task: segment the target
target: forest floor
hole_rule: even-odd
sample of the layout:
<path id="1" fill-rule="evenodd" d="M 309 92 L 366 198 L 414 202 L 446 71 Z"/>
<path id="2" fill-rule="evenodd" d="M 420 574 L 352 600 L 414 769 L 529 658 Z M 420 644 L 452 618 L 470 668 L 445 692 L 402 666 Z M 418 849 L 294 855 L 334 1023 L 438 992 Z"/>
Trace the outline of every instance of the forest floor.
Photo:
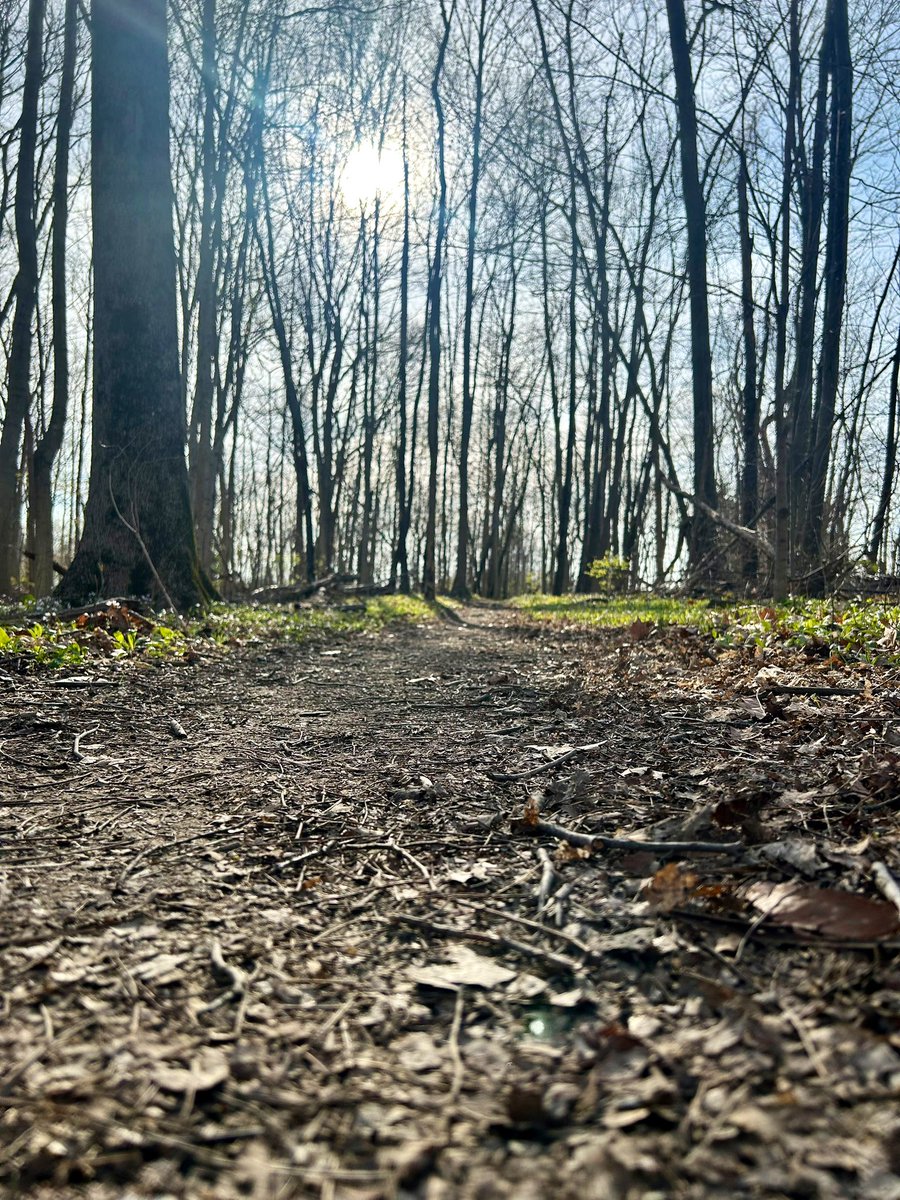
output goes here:
<path id="1" fill-rule="evenodd" d="M 468 606 L 446 619 L 296 645 L 247 645 L 189 662 L 93 664 L 77 675 L 0 669 L 0 1194 L 62 1200 L 315 1197 L 324 1200 L 650 1200 L 654 1197 L 900 1197 L 900 916 L 876 884 L 900 872 L 900 673 L 895 666 L 837 666 L 790 651 L 718 650 L 705 635 L 685 629 L 560 627 L 508 610 Z"/>

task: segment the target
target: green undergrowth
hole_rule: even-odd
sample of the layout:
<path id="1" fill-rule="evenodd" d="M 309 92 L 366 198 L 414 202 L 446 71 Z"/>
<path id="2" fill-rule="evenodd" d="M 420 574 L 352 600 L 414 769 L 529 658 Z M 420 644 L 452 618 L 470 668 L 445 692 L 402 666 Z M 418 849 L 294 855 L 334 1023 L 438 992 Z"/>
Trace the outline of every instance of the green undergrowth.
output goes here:
<path id="1" fill-rule="evenodd" d="M 125 603 L 84 613 L 71 620 L 61 620 L 48 613 L 37 618 L 34 605 L 0 611 L 0 666 L 20 670 L 45 669 L 77 670 L 104 660 L 112 664 L 126 660 L 193 662 L 246 645 L 299 644 L 375 632 L 393 624 L 429 622 L 435 619 L 435 608 L 416 596 L 388 595 L 335 605 L 311 604 L 294 609 L 275 606 L 217 604 L 203 614 L 182 619 L 170 613 L 144 615 Z"/>
<path id="2" fill-rule="evenodd" d="M 672 627 L 690 628 L 710 637 L 719 648 L 753 649 L 780 648 L 799 651 L 812 658 L 831 659 L 836 665 L 845 662 L 865 662 L 900 666 L 900 606 L 876 599 L 844 600 L 813 600 L 795 599 L 779 605 L 764 601 L 753 604 L 659 597 L 643 594 L 612 596 L 551 596 L 538 594 L 512 599 L 511 606 L 533 620 L 572 626 L 635 629 L 640 637 L 646 636 L 641 626 L 648 624 L 663 630 Z"/>

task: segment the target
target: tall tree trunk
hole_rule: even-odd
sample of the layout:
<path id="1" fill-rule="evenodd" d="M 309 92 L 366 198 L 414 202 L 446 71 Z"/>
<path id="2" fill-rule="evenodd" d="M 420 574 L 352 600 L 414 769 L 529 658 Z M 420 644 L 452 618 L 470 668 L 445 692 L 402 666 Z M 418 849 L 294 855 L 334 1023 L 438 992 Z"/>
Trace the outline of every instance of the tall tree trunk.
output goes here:
<path id="1" fill-rule="evenodd" d="M 20 125 L 14 211 L 18 261 L 13 291 L 15 304 L 8 364 L 7 406 L 0 435 L 0 593 L 4 593 L 19 574 L 19 542 L 20 494 L 18 473 L 22 435 L 31 400 L 30 384 L 33 334 L 32 325 L 37 300 L 38 270 L 35 217 L 35 164 L 39 97 L 43 74 L 43 35 L 45 0 L 29 0 L 29 6 L 22 107 Z"/>
<path id="2" fill-rule="evenodd" d="M 193 509 L 199 558 L 206 571 L 212 567 L 215 503 L 215 465 L 212 441 L 214 390 L 217 358 L 214 211 L 216 168 L 215 124 L 217 96 L 216 0 L 203 0 L 201 24 L 201 84 L 202 102 L 200 243 L 197 282 L 197 362 L 190 444 L 190 461 Z"/>
<path id="3" fill-rule="evenodd" d="M 371 293 L 372 299 L 372 323 L 367 339 L 366 365 L 368 386 L 363 389 L 363 506 L 357 572 L 360 584 L 371 584 L 374 578 L 375 565 L 373 551 L 373 541 L 376 530 L 375 515 L 375 499 L 373 489 L 373 465 L 375 453 L 376 421 L 376 407 L 378 376 L 378 340 L 379 336 L 381 279 L 380 270 L 380 200 L 376 197 L 373 216 Z"/>
<path id="4" fill-rule="evenodd" d="M 687 230 L 687 270 L 690 296 L 693 405 L 693 483 L 695 496 L 712 508 L 718 507 L 714 469 L 712 370 L 708 302 L 706 220 L 706 206 L 699 172 L 696 107 L 685 13 L 684 0 L 666 0 L 675 83 L 680 141 L 682 186 Z M 715 547 L 715 526 L 703 512 L 695 508 L 692 521 L 690 545 L 690 565 L 695 568 Z"/>
<path id="5" fill-rule="evenodd" d="M 789 15 L 789 70 L 782 169 L 780 273 L 776 314 L 776 343 L 774 377 L 775 415 L 775 550 L 773 566 L 773 595 L 778 601 L 788 595 L 791 551 L 791 497 L 790 478 L 791 456 L 791 417 L 788 407 L 788 385 L 785 377 L 786 367 L 791 257 L 791 186 L 800 85 L 798 0 L 791 0 Z"/>
<path id="6" fill-rule="evenodd" d="M 92 595 L 153 594 L 156 600 L 183 608 L 203 602 L 209 594 L 196 554 L 185 459 L 186 425 L 179 377 L 175 257 L 172 225 L 173 201 L 169 154 L 169 88 L 166 0 L 94 0 L 92 7 L 92 199 L 95 302 L 93 440 L 91 476 L 83 538 L 58 591 L 70 603 Z"/>
<path id="7" fill-rule="evenodd" d="M 738 185 L 738 217 L 741 263 L 741 298 L 744 368 L 743 393 L 743 466 L 741 481 L 741 523 L 748 528 L 754 527 L 758 506 L 758 462 L 760 405 L 757 381 L 757 349 L 754 316 L 753 279 L 753 241 L 750 229 L 748 195 L 749 177 L 746 154 L 742 147 L 739 156 Z M 758 572 L 758 553 L 755 546 L 749 545 L 744 552 L 743 574 L 746 584 L 754 582 Z"/>
<path id="8" fill-rule="evenodd" d="M 474 406 L 474 387 L 472 375 L 472 313 L 474 302 L 474 274 L 476 250 L 478 199 L 481 165 L 482 118 L 486 37 L 487 0 L 481 0 L 479 16 L 477 62 L 475 73 L 475 106 L 472 136 L 472 168 L 468 200 L 468 219 L 464 307 L 462 403 L 460 430 L 459 459 L 459 502 L 456 565 L 452 594 L 460 599 L 469 596 L 468 567 L 470 533 L 469 526 L 469 449 Z"/>
<path id="9" fill-rule="evenodd" d="M 411 587 L 409 571 L 407 543 L 411 515 L 407 497 L 408 485 L 406 469 L 408 413 L 407 402 L 409 343 L 409 316 L 410 202 L 410 188 L 406 109 L 406 83 L 404 80 L 403 99 L 403 228 L 400 273 L 400 313 L 398 381 L 398 440 L 396 457 L 397 525 L 397 542 L 393 557 L 392 584 L 398 575 L 401 593 L 408 594 Z"/>
<path id="10" fill-rule="evenodd" d="M 63 48 L 53 185 L 53 221 L 51 247 L 53 350 L 53 396 L 50 420 L 35 449 L 32 498 L 35 555 L 33 585 L 38 596 L 48 595 L 53 590 L 53 506 L 52 483 L 54 464 L 62 445 L 67 417 L 69 381 L 68 342 L 68 305 L 66 271 L 68 214 L 68 182 L 71 128 L 73 116 L 78 23 L 77 0 L 65 0 Z"/>
<path id="11" fill-rule="evenodd" d="M 446 11 L 445 0 L 441 0 L 443 28 L 431 89 L 437 124 L 437 149 L 439 184 L 437 220 L 434 251 L 428 285 L 429 297 L 428 338 L 430 362 L 429 375 L 427 430 L 429 454 L 429 469 L 423 573 L 423 592 L 426 600 L 434 600 L 436 595 L 436 570 L 437 496 L 441 339 L 441 303 L 443 280 L 443 254 L 447 220 L 447 187 L 445 157 L 445 122 L 440 90 L 440 84 L 454 10 Z"/>
<path id="12" fill-rule="evenodd" d="M 811 451 L 809 501 L 806 515 L 805 550 L 811 562 L 821 566 L 825 550 L 825 500 L 838 389 L 843 314 L 846 291 L 849 224 L 850 181 L 852 161 L 852 107 L 853 73 L 850 46 L 847 0 L 830 0 L 829 30 L 831 89 L 829 132 L 829 180 L 824 271 L 825 294 L 817 396 Z"/>
<path id="13" fill-rule="evenodd" d="M 786 418 L 790 427 L 790 469 L 788 479 L 791 507 L 791 554 L 793 563 L 805 523 L 804 513 L 809 499 L 812 430 L 816 316 L 819 298 L 819 263 L 822 219 L 825 205 L 825 157 L 827 133 L 827 99 L 830 50 L 830 4 L 826 11 L 819 57 L 818 81 L 810 151 L 803 144 L 799 102 L 802 68 L 798 12 L 794 15 L 798 28 L 790 34 L 789 51 L 790 74 L 796 77 L 798 99 L 795 110 L 793 140 L 796 163 L 785 169 L 796 172 L 798 184 L 801 236 L 794 365 L 788 393 Z"/>
<path id="14" fill-rule="evenodd" d="M 868 548 L 868 557 L 874 563 L 879 563 L 882 550 L 887 516 L 893 494 L 897 454 L 897 432 L 898 404 L 900 404 L 900 330 L 898 336 L 892 362 L 890 382 L 888 420 L 886 439 L 885 461 L 878 507 L 874 518 Z"/>
<path id="15" fill-rule="evenodd" d="M 570 252 L 571 256 L 568 298 L 569 334 L 569 359 L 568 368 L 569 400 L 564 471 L 560 483 L 556 565 L 553 584 L 553 594 L 559 596 L 567 589 L 569 582 L 569 556 L 568 543 L 573 487 L 577 402 L 578 396 L 577 361 L 577 318 L 578 314 L 577 295 L 579 241 L 578 240 L 575 178 L 573 173 L 570 179 L 569 212 L 570 230 Z"/>

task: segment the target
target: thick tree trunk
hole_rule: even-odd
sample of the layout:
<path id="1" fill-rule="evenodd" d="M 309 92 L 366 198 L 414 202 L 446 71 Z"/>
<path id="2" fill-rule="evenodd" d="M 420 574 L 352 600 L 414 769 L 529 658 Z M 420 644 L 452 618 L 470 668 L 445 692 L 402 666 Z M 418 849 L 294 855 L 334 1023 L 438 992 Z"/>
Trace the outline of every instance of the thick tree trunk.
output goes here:
<path id="1" fill-rule="evenodd" d="M 460 433 L 459 484 L 459 502 L 456 563 L 456 571 L 451 594 L 462 599 L 469 596 L 468 571 L 470 531 L 469 526 L 469 451 L 474 405 L 472 369 L 472 311 L 474 303 L 474 273 L 476 249 L 478 199 L 481 165 L 482 118 L 486 34 L 487 0 L 481 0 L 478 33 L 478 54 L 475 75 L 475 107 L 472 136 L 472 171 L 469 190 L 464 311 L 462 405 Z"/>
<path id="2" fill-rule="evenodd" d="M 53 221 L 51 247 L 53 346 L 53 396 L 50 420 L 35 449 L 31 503 L 34 534 L 34 563 L 33 584 L 36 595 L 49 595 L 54 587 L 52 495 L 53 467 L 62 445 L 67 417 L 69 382 L 66 264 L 68 215 L 68 178 L 77 46 L 78 0 L 66 0 L 64 20 L 63 49 L 53 186 Z"/>
<path id="3" fill-rule="evenodd" d="M 776 317 L 776 342 L 774 383 L 775 407 L 775 536 L 773 567 L 773 596 L 779 601 L 788 595 L 791 545 L 791 490 L 790 486 L 791 426 L 787 398 L 786 366 L 791 258 L 791 184 L 800 83 L 799 64 L 799 25 L 798 0 L 791 0 L 789 25 L 790 33 L 790 68 L 785 116 L 785 132 L 782 170 L 780 271 Z"/>
<path id="4" fill-rule="evenodd" d="M 33 333 L 32 324 L 37 300 L 38 270 L 35 218 L 35 161 L 39 96 L 43 71 L 43 33 L 45 0 L 30 0 L 25 58 L 25 71 L 16 175 L 14 212 L 18 259 L 18 268 L 14 285 L 15 306 L 8 363 L 8 385 L 7 402 L 0 439 L 0 594 L 6 591 L 19 574 L 19 549 L 20 493 L 18 474 L 22 436 L 31 401 L 30 383 Z"/>
<path id="5" fill-rule="evenodd" d="M 437 479 L 438 458 L 441 338 L 441 302 L 443 282 L 443 253 L 447 219 L 447 185 L 445 160 L 444 114 L 440 91 L 440 82 L 449 38 L 452 10 L 448 16 L 441 1 L 444 27 L 431 87 L 432 96 L 437 122 L 437 145 L 439 185 L 437 223 L 434 252 L 429 279 L 429 311 L 428 320 L 429 370 L 427 433 L 429 453 L 429 476 L 428 480 L 423 575 L 423 592 L 426 600 L 435 600 L 436 591 Z"/>
<path id="6" fill-rule="evenodd" d="M 94 280 L 94 392 L 91 478 L 83 538 L 58 593 L 70 604 L 94 595 L 151 593 L 156 601 L 184 608 L 203 602 L 210 594 L 196 555 L 185 459 L 186 430 L 179 376 L 169 136 L 166 0 L 94 0 L 92 7 L 92 191 Z"/>
<path id="7" fill-rule="evenodd" d="M 806 514 L 805 551 L 812 565 L 821 566 L 825 551 L 825 501 L 838 390 L 843 311 L 846 292 L 850 194 L 853 73 L 850 46 L 847 0 L 831 0 L 828 27 L 830 46 L 831 100 L 829 130 L 829 182 L 824 274 L 825 294 L 817 397 L 811 449 L 809 502 Z"/>
<path id="8" fill-rule="evenodd" d="M 699 171 L 695 97 L 686 24 L 684 0 L 666 0 L 676 92 L 682 172 L 682 185 L 687 231 L 687 270 L 690 296 L 692 385 L 693 389 L 694 494 L 712 509 L 717 507 L 714 467 L 712 370 L 708 302 L 706 226 L 706 206 Z M 690 564 L 695 567 L 714 547 L 714 526 L 702 509 L 693 513 L 690 546 Z"/>
<path id="9" fill-rule="evenodd" d="M 805 520 L 805 510 L 809 499 L 816 319 L 819 296 L 819 264 L 822 220 L 825 202 L 825 181 L 824 172 L 827 124 L 828 67 L 830 54 L 830 11 L 828 7 L 820 50 L 817 93 L 810 151 L 802 142 L 803 128 L 798 100 L 794 122 L 794 162 L 784 168 L 789 172 L 796 171 L 798 182 L 801 235 L 794 365 L 788 392 L 786 417 L 790 428 L 790 468 L 788 480 L 791 509 L 791 557 L 795 557 Z M 791 76 L 796 77 L 799 98 L 802 69 L 799 27 L 800 14 L 794 14 L 799 29 L 790 35 L 789 56 Z"/>
<path id="10" fill-rule="evenodd" d="M 217 352 L 216 313 L 214 204 L 216 180 L 216 161 L 215 126 L 217 79 L 216 0 L 203 0 L 201 32 L 202 114 L 201 163 L 201 206 L 200 243 L 197 282 L 197 362 L 190 444 L 192 503 L 199 558 L 204 570 L 212 567 L 215 506 L 215 464 L 213 450 L 213 406 Z"/>

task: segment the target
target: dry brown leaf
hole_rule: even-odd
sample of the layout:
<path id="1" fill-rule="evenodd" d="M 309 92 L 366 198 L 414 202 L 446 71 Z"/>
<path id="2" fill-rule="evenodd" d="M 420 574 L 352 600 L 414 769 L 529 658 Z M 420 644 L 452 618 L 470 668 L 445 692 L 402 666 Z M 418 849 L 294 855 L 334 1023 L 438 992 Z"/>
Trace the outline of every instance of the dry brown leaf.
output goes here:
<path id="1" fill-rule="evenodd" d="M 900 934 L 900 913 L 889 903 L 848 892 L 792 883 L 776 883 L 760 881 L 747 887 L 743 895 L 773 923 L 818 933 L 843 940 L 876 941 Z"/>
<path id="2" fill-rule="evenodd" d="M 656 872 L 642 887 L 640 895 L 652 908 L 664 912 L 682 906 L 698 885 L 699 877 L 692 872 L 684 872 L 674 863 L 669 863 Z"/>

